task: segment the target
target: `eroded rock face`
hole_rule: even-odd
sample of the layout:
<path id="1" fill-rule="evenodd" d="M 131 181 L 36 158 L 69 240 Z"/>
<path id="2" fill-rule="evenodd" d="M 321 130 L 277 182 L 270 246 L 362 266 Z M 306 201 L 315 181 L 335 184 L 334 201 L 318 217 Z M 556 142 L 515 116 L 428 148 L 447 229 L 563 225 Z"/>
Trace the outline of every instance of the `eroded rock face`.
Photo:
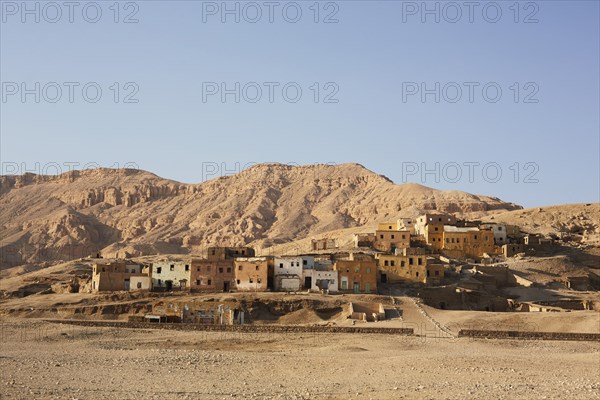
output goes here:
<path id="1" fill-rule="evenodd" d="M 218 178 L 201 184 L 186 184 L 164 179 L 144 171 L 124 169 L 100 169 L 71 172 L 56 176 L 45 176 L 32 174 L 0 177 L 0 219 L 2 246 L 0 256 L 0 265 L 5 267 L 27 262 L 79 258 L 105 250 L 113 254 L 143 255 L 166 251 L 185 252 L 206 245 L 241 245 L 267 239 L 281 243 L 332 230 L 358 226 L 368 223 L 429 210 L 460 212 L 497 210 L 513 210 L 521 207 L 492 197 L 478 196 L 456 191 L 441 191 L 414 184 L 396 185 L 385 177 L 374 173 L 357 164 L 298 166 L 264 164 L 249 168 L 236 175 Z"/>

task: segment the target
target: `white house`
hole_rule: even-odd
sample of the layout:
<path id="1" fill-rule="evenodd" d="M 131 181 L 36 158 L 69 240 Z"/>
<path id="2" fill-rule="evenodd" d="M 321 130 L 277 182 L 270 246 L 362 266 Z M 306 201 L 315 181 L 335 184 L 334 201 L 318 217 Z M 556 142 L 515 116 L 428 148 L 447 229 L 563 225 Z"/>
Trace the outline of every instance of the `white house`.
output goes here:
<path id="1" fill-rule="evenodd" d="M 480 229 L 484 229 L 486 230 L 491 229 L 494 235 L 494 241 L 495 245 L 501 246 L 507 243 L 507 230 L 505 224 L 493 223 L 485 223 L 480 225 Z"/>
<path id="2" fill-rule="evenodd" d="M 190 261 L 161 260 L 153 263 L 151 276 L 152 280 L 152 288 L 155 289 L 170 291 L 174 289 L 179 289 L 183 290 L 189 287 L 190 265 Z"/>
<path id="3" fill-rule="evenodd" d="M 274 290 L 279 291 L 298 291 L 302 285 L 302 273 L 305 263 L 304 265 L 305 260 L 299 256 L 284 256 L 282 257 L 275 257 L 273 270 L 274 282 Z"/>

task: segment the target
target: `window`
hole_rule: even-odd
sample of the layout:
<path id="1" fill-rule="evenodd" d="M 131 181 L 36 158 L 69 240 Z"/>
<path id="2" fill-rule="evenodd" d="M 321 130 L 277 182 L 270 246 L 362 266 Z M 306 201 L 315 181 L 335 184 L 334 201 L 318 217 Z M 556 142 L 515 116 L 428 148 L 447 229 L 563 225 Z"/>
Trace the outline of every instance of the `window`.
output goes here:
<path id="1" fill-rule="evenodd" d="M 416 277 L 419 277 L 419 272 L 416 272 Z"/>
<path id="2" fill-rule="evenodd" d="M 197 267 L 197 271 L 199 272 L 200 271 L 200 267 Z"/>
<path id="3" fill-rule="evenodd" d="M 307 265 L 307 260 L 303 259 L 303 265 Z"/>
<path id="4" fill-rule="evenodd" d="M 189 265 L 185 265 L 185 271 L 189 271 Z"/>
<path id="5" fill-rule="evenodd" d="M 392 234 L 391 237 L 391 239 L 394 239 L 395 237 L 396 236 Z"/>
<path id="6" fill-rule="evenodd" d="M 102 267 L 102 272 L 105 272 L 105 267 Z M 158 271 L 159 273 L 161 272 L 159 271 Z M 159 267 L 159 269 L 160 269 L 160 268 Z"/>
<path id="7" fill-rule="evenodd" d="M 389 226 L 390 231 L 392 228 L 392 226 Z"/>
<path id="8" fill-rule="evenodd" d="M 380 236 L 380 239 L 383 239 L 384 237 L 384 236 L 382 233 Z"/>
<path id="9" fill-rule="evenodd" d="M 259 268 L 259 265 L 256 265 L 256 269 L 258 272 Z"/>
<path id="10" fill-rule="evenodd" d="M 297 260 L 296 265 L 296 266 L 300 266 L 300 264 Z"/>
<path id="11" fill-rule="evenodd" d="M 395 266 L 395 261 L 393 260 L 391 260 L 390 263 L 391 266 Z"/>
<path id="12" fill-rule="evenodd" d="M 388 266 L 388 260 L 385 260 L 384 262 L 384 266 Z"/>
<path id="13" fill-rule="evenodd" d="M 227 270 L 228 273 L 232 272 L 231 271 L 231 267 L 228 267 Z"/>
<path id="14" fill-rule="evenodd" d="M 245 250 L 242 250 L 241 253 L 243 255 L 245 255 Z"/>
<path id="15" fill-rule="evenodd" d="M 409 258 L 409 265 L 414 265 L 414 260 L 411 256 L 411 258 Z"/>
<path id="16" fill-rule="evenodd" d="M 474 239 L 477 240 L 477 235 L 476 236 L 475 234 Z"/>
<path id="17" fill-rule="evenodd" d="M 358 267 L 355 267 L 355 271 L 356 273 L 360 272 L 360 267 L 356 266 Z"/>
<path id="18" fill-rule="evenodd" d="M 158 279 L 158 285 L 161 286 L 162 284 L 162 280 L 160 279 Z"/>
<path id="19" fill-rule="evenodd" d="M 261 283 L 261 278 L 257 278 L 257 283 L 261 284 L 259 283 Z"/>
<path id="20" fill-rule="evenodd" d="M 241 281 L 239 279 L 236 281 L 238 285 L 239 285 Z"/>
<path id="21" fill-rule="evenodd" d="M 239 265 L 238 268 L 239 271 L 242 271 L 243 270 L 243 266 L 241 265 Z"/>
<path id="22" fill-rule="evenodd" d="M 175 264 L 171 264 L 170 267 L 170 271 L 174 271 L 175 266 L 173 265 Z"/>
<path id="23" fill-rule="evenodd" d="M 141 282 L 137 282 L 137 288 L 140 289 L 142 288 L 142 283 Z"/>
<path id="24" fill-rule="evenodd" d="M 279 266 L 281 268 L 283 268 L 283 263 L 280 263 Z"/>
<path id="25" fill-rule="evenodd" d="M 401 261 L 400 264 L 401 267 L 404 267 L 405 265 L 405 261 Z"/>
<path id="26" fill-rule="evenodd" d="M 436 270 L 435 272 L 435 276 L 439 276 L 439 271 Z"/>
<path id="27" fill-rule="evenodd" d="M 208 285 L 210 286 L 211 284 L 211 279 L 208 279 L 207 284 Z"/>
<path id="28" fill-rule="evenodd" d="M 161 273 L 162 269 L 162 267 L 157 267 L 156 271 L 159 275 Z M 160 283 L 160 280 L 159 281 Z"/>
<path id="29" fill-rule="evenodd" d="M 215 250 L 214 249 L 211 251 L 212 255 L 215 255 Z"/>
<path id="30" fill-rule="evenodd" d="M 402 237 L 402 239 L 405 239 L 406 237 L 407 236 L 403 234 Z"/>
<path id="31" fill-rule="evenodd" d="M 438 231 L 438 227 L 435 227 L 434 230 L 437 231 Z"/>
<path id="32" fill-rule="evenodd" d="M 419 257 L 418 260 L 418 265 L 422 265 L 423 263 L 423 261 L 422 263 L 423 259 Z"/>
<path id="33" fill-rule="evenodd" d="M 253 283 L 253 279 L 251 278 L 249 278 L 249 283 Z"/>
<path id="34" fill-rule="evenodd" d="M 346 273 L 349 273 L 349 268 L 347 268 L 346 271 Z"/>
<path id="35" fill-rule="evenodd" d="M 449 238 L 447 238 L 445 239 L 446 243 L 449 243 Z"/>
<path id="36" fill-rule="evenodd" d="M 369 267 L 367 268 L 366 269 L 366 273 L 370 273 L 371 272 L 371 268 Z"/>
<path id="37" fill-rule="evenodd" d="M 223 273 L 223 269 L 221 266 L 219 269 L 219 273 Z"/>

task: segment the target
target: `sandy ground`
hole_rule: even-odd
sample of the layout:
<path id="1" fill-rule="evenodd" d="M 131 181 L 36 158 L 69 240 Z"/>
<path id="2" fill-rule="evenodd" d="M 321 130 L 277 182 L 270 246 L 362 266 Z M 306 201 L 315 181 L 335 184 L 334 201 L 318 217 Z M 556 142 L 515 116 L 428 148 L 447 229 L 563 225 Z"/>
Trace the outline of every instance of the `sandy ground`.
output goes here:
<path id="1" fill-rule="evenodd" d="M 223 399 L 228 398 L 283 399 L 445 399 L 480 398 L 515 399 L 598 399 L 600 394 L 600 342 L 584 342 L 487 340 L 344 334 L 256 334 L 218 333 L 83 327 L 47 323 L 39 320 L 6 319 L 2 320 L 0 360 L 2 399 Z"/>

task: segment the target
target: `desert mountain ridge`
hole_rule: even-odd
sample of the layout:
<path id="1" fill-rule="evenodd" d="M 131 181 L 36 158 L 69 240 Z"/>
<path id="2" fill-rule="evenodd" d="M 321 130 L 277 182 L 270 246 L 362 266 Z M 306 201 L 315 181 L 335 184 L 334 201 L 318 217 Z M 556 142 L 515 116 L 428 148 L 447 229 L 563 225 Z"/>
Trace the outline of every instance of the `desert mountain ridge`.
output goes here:
<path id="1" fill-rule="evenodd" d="M 189 253 L 202 246 L 247 244 L 262 247 L 288 242 L 330 231 L 361 226 L 402 216 L 415 216 L 424 211 L 433 210 L 462 214 L 520 210 L 521 206 L 489 196 L 475 195 L 460 191 L 443 191 L 416 184 L 396 184 L 386 177 L 375 173 L 358 164 L 292 166 L 283 164 L 257 164 L 234 175 L 219 177 L 199 184 L 187 184 L 163 178 L 146 171 L 131 169 L 95 169 L 69 172 L 59 175 L 36 175 L 0 176 L 1 264 L 3 268 L 33 262 L 74 259 L 99 252 L 106 256 L 125 257 L 164 253 Z"/>

